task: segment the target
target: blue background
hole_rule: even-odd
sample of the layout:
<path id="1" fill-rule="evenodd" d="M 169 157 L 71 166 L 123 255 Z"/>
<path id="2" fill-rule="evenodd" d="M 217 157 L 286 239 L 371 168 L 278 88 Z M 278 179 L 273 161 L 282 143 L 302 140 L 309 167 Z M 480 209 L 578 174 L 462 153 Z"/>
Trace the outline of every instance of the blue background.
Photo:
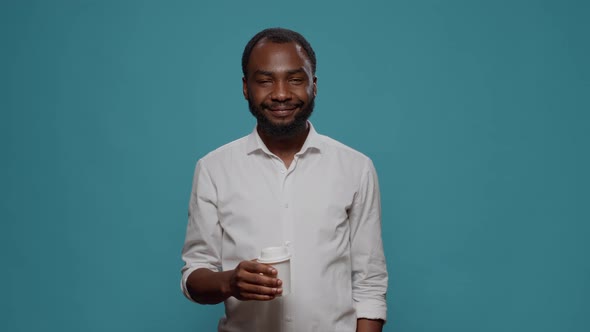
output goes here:
<path id="1" fill-rule="evenodd" d="M 249 133 L 255 125 L 241 94 L 240 54 L 249 38 L 264 27 L 281 26 L 298 30 L 310 40 L 318 56 L 318 99 L 312 120 L 317 129 L 365 153 L 374 160 L 382 187 L 384 241 L 390 275 L 389 318 L 384 331 L 590 331 L 590 146 L 590 7 L 586 1 L 296 1 L 2 1 L 0 7 L 1 259 L 0 331 L 213 331 L 223 306 L 199 306 L 184 299 L 179 289 L 180 251 L 184 238 L 191 181 L 195 162 L 208 151 Z"/>

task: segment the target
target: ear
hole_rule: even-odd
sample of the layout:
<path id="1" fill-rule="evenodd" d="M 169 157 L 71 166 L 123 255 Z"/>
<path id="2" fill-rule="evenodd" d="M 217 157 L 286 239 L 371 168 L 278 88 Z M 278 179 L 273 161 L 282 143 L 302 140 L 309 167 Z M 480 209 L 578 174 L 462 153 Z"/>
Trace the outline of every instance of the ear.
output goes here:
<path id="1" fill-rule="evenodd" d="M 317 96 L 317 78 L 315 75 L 313 78 L 313 93 L 314 97 Z"/>
<path id="2" fill-rule="evenodd" d="M 243 88 L 243 94 L 245 99 L 248 100 L 248 93 L 247 82 L 245 77 L 242 78 Z"/>

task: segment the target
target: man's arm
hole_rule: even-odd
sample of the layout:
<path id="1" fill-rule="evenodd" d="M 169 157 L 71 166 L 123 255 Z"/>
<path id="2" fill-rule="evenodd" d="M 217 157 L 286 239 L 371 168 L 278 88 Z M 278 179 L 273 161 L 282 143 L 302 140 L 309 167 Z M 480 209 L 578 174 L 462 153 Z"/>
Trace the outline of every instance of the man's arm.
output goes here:
<path id="1" fill-rule="evenodd" d="M 195 302 L 202 304 L 216 304 L 226 300 L 230 296 L 229 285 L 229 275 L 233 271 L 215 272 L 205 268 L 201 268 L 192 272 L 187 279 L 186 286 L 190 296 Z"/>
<path id="2" fill-rule="evenodd" d="M 270 266 L 252 261 L 243 261 L 234 270 L 219 272 L 215 272 L 205 268 L 201 268 L 196 270 L 189 275 L 186 285 L 188 291 L 192 299 L 201 304 L 216 304 L 226 300 L 228 297 L 233 296 L 241 300 L 250 300 L 267 301 L 273 299 L 282 292 L 282 281 L 276 278 L 277 271 Z"/>
<path id="3" fill-rule="evenodd" d="M 349 212 L 349 218 L 351 230 L 350 239 L 351 246 L 352 282 L 352 292 L 355 310 L 357 315 L 359 331 L 366 326 L 371 327 L 380 327 L 386 320 L 386 297 L 388 277 L 383 249 L 381 231 L 381 215 L 380 196 L 377 175 L 371 160 L 367 160 L 361 176 L 357 192 Z"/>
<path id="4" fill-rule="evenodd" d="M 361 319 L 357 319 L 357 327 L 356 331 L 359 332 L 381 332 L 384 322 L 383 320 L 374 320 L 370 319 L 360 318 Z"/>
<path id="5" fill-rule="evenodd" d="M 189 205 L 189 217 L 185 242 L 182 252 L 182 257 L 185 262 L 182 272 L 181 288 L 187 297 L 201 304 L 215 304 L 223 301 L 232 296 L 242 300 L 270 300 L 282 292 L 282 282 L 276 278 L 276 270 L 270 266 L 253 261 L 242 261 L 234 270 L 222 271 L 221 243 L 223 231 L 218 219 L 217 202 L 217 193 L 210 174 L 202 159 L 196 165 Z"/>

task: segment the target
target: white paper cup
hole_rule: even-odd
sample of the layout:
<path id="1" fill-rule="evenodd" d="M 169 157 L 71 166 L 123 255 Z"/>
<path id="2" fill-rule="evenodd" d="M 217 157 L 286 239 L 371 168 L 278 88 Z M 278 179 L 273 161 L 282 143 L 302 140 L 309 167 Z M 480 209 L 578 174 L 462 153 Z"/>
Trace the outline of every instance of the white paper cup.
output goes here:
<path id="1" fill-rule="evenodd" d="M 291 291 L 291 280 L 290 261 L 291 255 L 287 247 L 283 246 L 279 247 L 269 247 L 262 250 L 259 259 L 258 257 L 258 262 L 270 265 L 274 267 L 277 271 L 277 276 L 282 282 L 282 295 L 288 295 Z"/>

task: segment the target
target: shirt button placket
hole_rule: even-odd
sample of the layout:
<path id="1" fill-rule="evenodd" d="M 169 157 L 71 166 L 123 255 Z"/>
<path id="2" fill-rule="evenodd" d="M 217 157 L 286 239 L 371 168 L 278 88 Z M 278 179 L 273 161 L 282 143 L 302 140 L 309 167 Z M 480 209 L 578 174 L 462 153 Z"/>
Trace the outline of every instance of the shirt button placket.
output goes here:
<path id="1" fill-rule="evenodd" d="M 289 206 L 288 201 L 289 194 L 288 181 L 287 177 L 288 179 L 289 174 L 288 174 L 284 177 L 283 182 L 283 191 L 282 200 L 283 206 L 286 210 Z"/>
<path id="2" fill-rule="evenodd" d="M 291 218 L 291 211 L 289 211 L 289 201 L 291 193 L 291 185 L 293 173 L 293 163 L 288 171 L 282 164 L 281 174 L 283 174 L 283 189 L 281 195 L 281 203 L 283 211 L 282 215 L 283 241 L 293 241 L 291 231 L 292 226 L 291 223 L 292 216 Z"/>

